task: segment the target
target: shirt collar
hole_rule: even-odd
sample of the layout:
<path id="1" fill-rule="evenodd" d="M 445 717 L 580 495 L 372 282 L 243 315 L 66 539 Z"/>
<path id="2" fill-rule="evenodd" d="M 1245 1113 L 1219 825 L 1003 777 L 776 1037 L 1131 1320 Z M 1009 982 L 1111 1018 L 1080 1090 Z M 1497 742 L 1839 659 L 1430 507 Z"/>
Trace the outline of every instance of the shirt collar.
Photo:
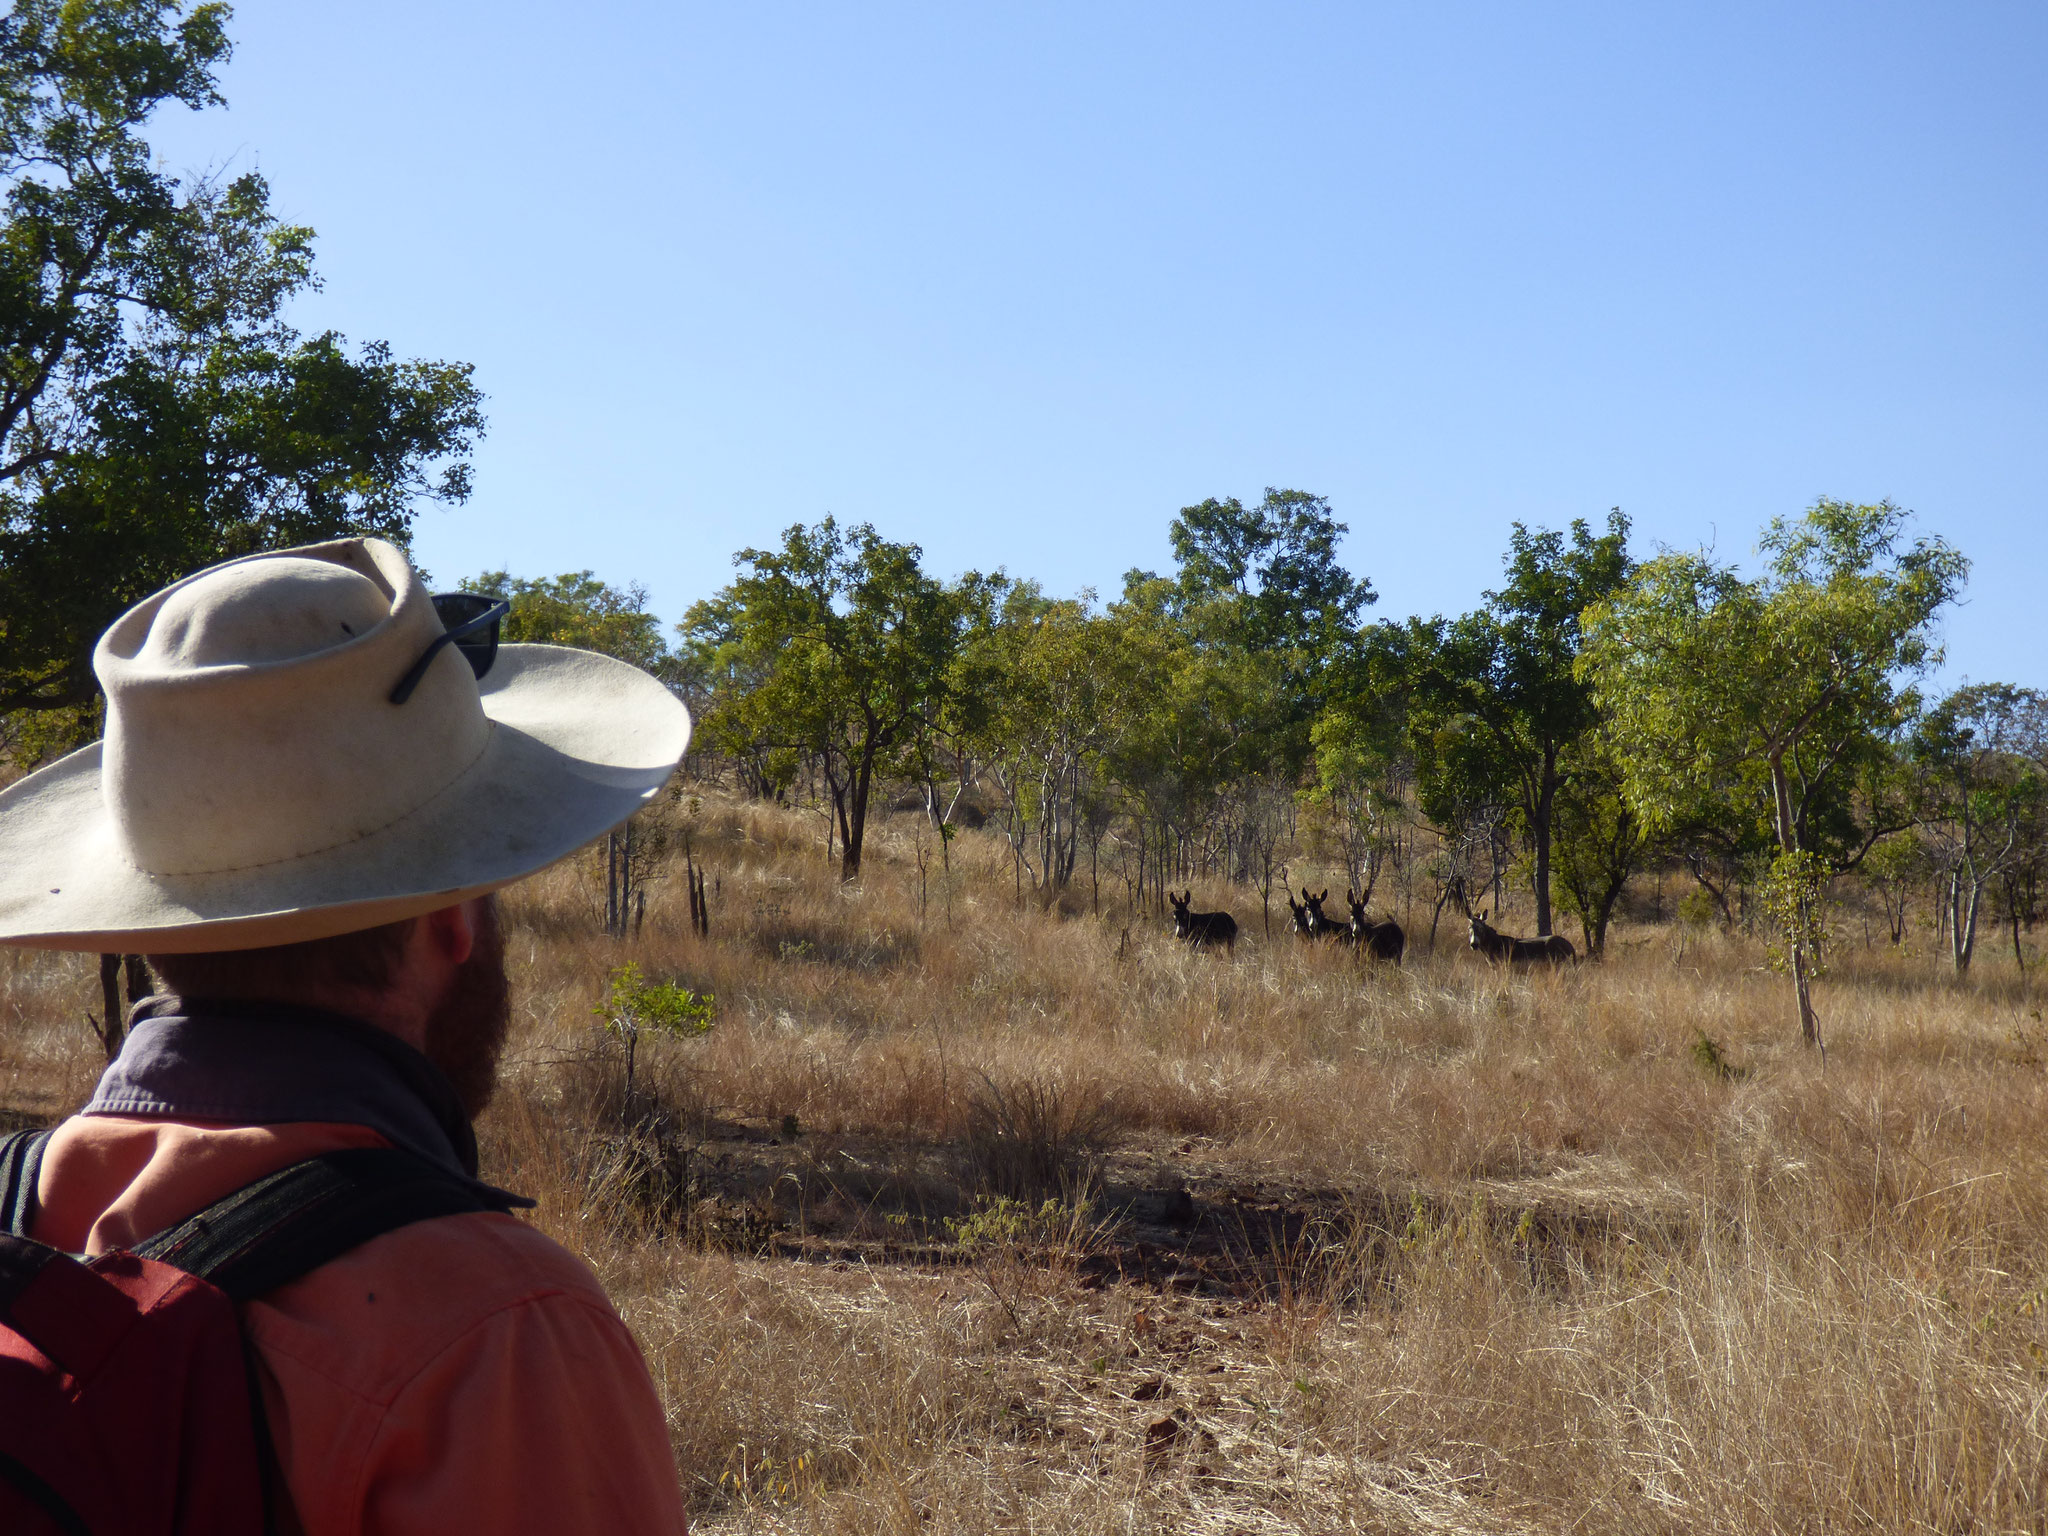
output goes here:
<path id="1" fill-rule="evenodd" d="M 336 1122 L 367 1126 L 391 1142 L 475 1181 L 479 1155 L 473 1128 L 450 1081 L 426 1056 L 394 1035 L 344 1015 L 298 1005 L 158 996 L 136 1005 L 125 1042 L 82 1113 L 208 1120 L 237 1124 Z"/>

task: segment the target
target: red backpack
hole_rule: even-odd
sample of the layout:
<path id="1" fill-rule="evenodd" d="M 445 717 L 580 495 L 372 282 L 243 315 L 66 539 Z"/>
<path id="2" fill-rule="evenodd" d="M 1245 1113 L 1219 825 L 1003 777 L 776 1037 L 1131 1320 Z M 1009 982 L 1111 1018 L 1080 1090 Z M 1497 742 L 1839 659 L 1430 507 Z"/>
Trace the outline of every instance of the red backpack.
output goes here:
<path id="1" fill-rule="evenodd" d="M 240 1327 L 238 1305 L 284 1284 L 384 1232 L 430 1217 L 510 1207 L 413 1153 L 392 1149 L 350 1149 L 301 1162 L 259 1180 L 129 1251 L 112 1251 L 85 1262 L 28 1239 L 45 1131 L 0 1137 L 0 1531 L 10 1536 L 254 1536 L 271 1531 L 279 1493 L 251 1351 Z"/>

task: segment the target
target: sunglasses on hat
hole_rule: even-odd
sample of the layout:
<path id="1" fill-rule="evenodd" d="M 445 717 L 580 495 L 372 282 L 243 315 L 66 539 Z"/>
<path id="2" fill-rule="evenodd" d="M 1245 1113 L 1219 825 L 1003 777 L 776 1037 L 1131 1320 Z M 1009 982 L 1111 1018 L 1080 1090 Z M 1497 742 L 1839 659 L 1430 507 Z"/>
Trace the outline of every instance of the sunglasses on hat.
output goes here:
<path id="1" fill-rule="evenodd" d="M 446 631 L 435 639 L 389 695 L 390 702 L 399 706 L 407 701 L 442 648 L 453 642 L 467 659 L 476 678 L 482 680 L 495 661 L 503 618 L 509 615 L 509 602 L 482 594 L 461 592 L 434 595 L 431 601 Z"/>

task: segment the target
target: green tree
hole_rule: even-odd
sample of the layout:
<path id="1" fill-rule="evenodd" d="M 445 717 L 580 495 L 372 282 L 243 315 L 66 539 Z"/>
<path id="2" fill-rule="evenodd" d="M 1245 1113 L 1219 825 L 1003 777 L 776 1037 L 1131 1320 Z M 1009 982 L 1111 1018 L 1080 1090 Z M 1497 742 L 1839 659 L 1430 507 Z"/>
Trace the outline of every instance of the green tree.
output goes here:
<path id="1" fill-rule="evenodd" d="M 1627 551 L 1628 519 L 1616 508 L 1599 536 L 1582 519 L 1572 522 L 1569 542 L 1556 530 L 1531 531 L 1516 522 L 1504 562 L 1507 579 L 1480 610 L 1453 621 L 1437 619 L 1414 626 L 1411 647 L 1414 726 L 1425 738 L 1423 795 L 1440 820 L 1451 816 L 1451 806 L 1499 799 L 1515 807 L 1533 855 L 1532 880 L 1538 934 L 1552 932 L 1552 839 L 1557 797 L 1567 777 L 1569 753 L 1596 720 L 1590 689 L 1574 670 L 1582 641 L 1580 616 L 1585 609 L 1621 588 L 1631 569 Z"/>
<path id="2" fill-rule="evenodd" d="M 1252 651 L 1216 631 L 1220 605 L 1206 604 L 1192 611 L 1180 604 L 1175 582 L 1134 571 L 1106 617 L 1133 671 L 1136 706 L 1128 726 L 1105 756 L 1137 833 L 1139 879 L 1134 895 L 1143 897 L 1149 869 L 1153 901 L 1161 901 L 1164 885 L 1226 854 L 1213 837 L 1230 823 L 1223 802 L 1230 786 L 1265 777 L 1283 739 L 1289 709 L 1282 659 L 1271 652 Z"/>
<path id="3" fill-rule="evenodd" d="M 1368 581 L 1354 577 L 1337 562 L 1335 546 L 1346 526 L 1336 520 L 1327 499 L 1305 491 L 1268 488 L 1260 505 L 1247 509 L 1237 498 L 1211 499 L 1182 509 L 1169 531 L 1179 569 L 1178 582 L 1183 602 L 1194 604 L 1220 595 L 1236 599 L 1245 643 L 1259 649 L 1336 645 L 1355 625 L 1361 608 L 1377 600 Z"/>
<path id="4" fill-rule="evenodd" d="M 1099 837 L 1108 808 L 1102 782 L 1104 760 L 1126 740 L 1143 714 L 1141 659 L 1123 628 L 1079 600 L 1048 600 L 1034 584 L 1020 584 L 1008 591 L 994 622 L 978 629 L 973 654 L 977 685 L 954 689 L 980 706 L 971 739 L 989 780 L 1003 797 L 1004 827 L 1021 867 L 1048 901 L 1072 882 L 1083 844 Z"/>
<path id="5" fill-rule="evenodd" d="M 1346 666 L 1343 684 L 1310 729 L 1315 778 L 1306 795 L 1310 807 L 1334 830 L 1350 884 L 1369 904 L 1384 860 L 1396 851 L 1417 771 L 1409 734 L 1412 672 L 1408 627 L 1400 624 L 1377 624 L 1364 629 Z"/>
<path id="6" fill-rule="evenodd" d="M 1157 594 L 1165 609 L 1185 627 L 1190 642 L 1221 659 L 1236 655 L 1264 674 L 1255 691 L 1265 702 L 1262 719 L 1247 721 L 1242 768 L 1247 773 L 1296 772 L 1308 758 L 1308 727 L 1325 701 L 1331 677 L 1349 654 L 1361 610 L 1377 600 L 1368 581 L 1353 576 L 1336 561 L 1336 542 L 1346 530 L 1323 497 L 1299 490 L 1268 488 L 1258 506 L 1247 508 L 1237 498 L 1211 499 L 1182 509 L 1168 531 L 1179 569 L 1171 584 Z M 1135 578 L 1142 582 L 1145 572 L 1126 578 L 1127 600 Z"/>
<path id="7" fill-rule="evenodd" d="M 1580 669 L 1609 725 L 1624 767 L 1629 803 L 1648 827 L 1662 829 L 1716 797 L 1745 797 L 1769 818 L 1784 871 L 1805 871 L 1814 846 L 1814 813 L 1839 800 L 1840 780 L 1885 744 L 1918 702 L 1905 683 L 1932 663 L 1935 617 L 1957 596 L 1968 572 L 1965 559 L 1937 536 L 1905 543 L 1908 514 L 1889 503 L 1858 505 L 1822 499 L 1797 520 L 1775 519 L 1760 541 L 1765 571 L 1750 581 L 1702 553 L 1670 553 L 1643 564 L 1626 587 L 1587 613 Z M 1803 1041 L 1818 1043 L 1818 1024 L 1811 1004 L 1809 943 L 1794 932 L 1789 951 Z"/>
<path id="8" fill-rule="evenodd" d="M 501 633 L 507 642 L 551 644 L 598 651 L 662 676 L 672 660 L 658 617 L 647 610 L 648 590 L 637 582 L 614 588 L 586 570 L 546 579 L 514 578 L 503 570 L 484 573 L 466 585 L 465 589 L 507 599 L 511 609 Z"/>
<path id="9" fill-rule="evenodd" d="M 155 0 L 19 0 L 0 22 L 0 172 L 6 191 L 0 230 L 0 712 L 70 713 L 76 734 L 90 733 L 97 688 L 89 660 L 98 635 L 125 607 L 197 567 L 261 549 L 355 533 L 407 541 L 418 498 L 460 501 L 469 491 L 468 449 L 483 424 L 467 366 L 398 361 L 378 342 L 353 351 L 333 332 L 304 339 L 282 319 L 289 298 L 316 285 L 310 230 L 276 220 L 261 176 L 180 180 L 160 169 L 140 130 L 161 106 L 218 104 L 215 71 L 228 58 L 227 6 Z"/>
<path id="10" fill-rule="evenodd" d="M 1960 687 L 1933 706 L 1917 724 L 1912 737 L 1912 755 L 1925 774 L 1926 830 L 1945 889 L 1952 963 L 1958 975 L 1967 971 L 1972 961 L 1984 894 L 1993 881 L 2024 865 L 2034 851 L 2029 841 L 2048 788 L 2039 759 L 2048 755 L 2048 699 L 2033 691 L 1999 683 Z"/>
<path id="11" fill-rule="evenodd" d="M 1925 841 L 1916 829 L 1890 834 L 1874 844 L 1861 866 L 1861 873 L 1868 886 L 1877 893 L 1886 918 L 1888 942 L 1895 947 L 1901 944 L 1905 936 L 1909 903 L 1916 888 L 1924 887 L 1932 879 L 1933 867 Z"/>
<path id="12" fill-rule="evenodd" d="M 1597 726 L 1566 746 L 1562 754 L 1560 782 L 1554 803 L 1554 863 L 1560 906 L 1579 919 L 1587 953 L 1601 954 L 1613 912 L 1630 878 L 1640 869 L 1650 846 L 1647 832 L 1625 795 L 1625 776 L 1611 740 Z"/>
<path id="13" fill-rule="evenodd" d="M 923 572 L 918 546 L 884 541 L 869 524 L 842 530 L 830 516 L 814 527 L 791 526 L 779 550 L 744 549 L 734 559 L 744 570 L 733 584 L 690 610 L 681 629 L 705 672 L 749 681 L 750 687 L 719 690 L 705 721 L 706 732 L 727 751 L 778 750 L 816 755 L 823 766 L 842 847 L 841 879 L 858 878 L 871 795 L 878 773 L 904 764 L 945 706 L 954 663 L 974 616 L 1001 580 L 970 573 L 952 587 Z"/>

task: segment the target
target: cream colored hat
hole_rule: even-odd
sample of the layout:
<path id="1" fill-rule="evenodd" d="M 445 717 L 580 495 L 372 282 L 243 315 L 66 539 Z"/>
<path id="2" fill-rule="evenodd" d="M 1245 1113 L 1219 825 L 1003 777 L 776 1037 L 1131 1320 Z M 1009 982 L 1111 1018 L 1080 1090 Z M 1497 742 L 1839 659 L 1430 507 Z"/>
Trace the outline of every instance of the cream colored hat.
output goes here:
<path id="1" fill-rule="evenodd" d="M 93 661 L 108 700 L 105 738 L 0 791 L 0 943 L 63 949 L 164 953 L 257 947 L 325 937 L 416 915 L 495 889 L 544 867 L 614 827 L 661 790 L 688 744 L 690 718 L 668 688 L 635 667 L 592 652 L 538 645 L 503 645 L 481 681 L 456 646 L 443 644 L 405 703 L 391 703 L 393 689 L 445 630 L 428 593 L 398 548 L 363 538 L 257 555 L 200 571 L 125 612 L 101 638 Z"/>

